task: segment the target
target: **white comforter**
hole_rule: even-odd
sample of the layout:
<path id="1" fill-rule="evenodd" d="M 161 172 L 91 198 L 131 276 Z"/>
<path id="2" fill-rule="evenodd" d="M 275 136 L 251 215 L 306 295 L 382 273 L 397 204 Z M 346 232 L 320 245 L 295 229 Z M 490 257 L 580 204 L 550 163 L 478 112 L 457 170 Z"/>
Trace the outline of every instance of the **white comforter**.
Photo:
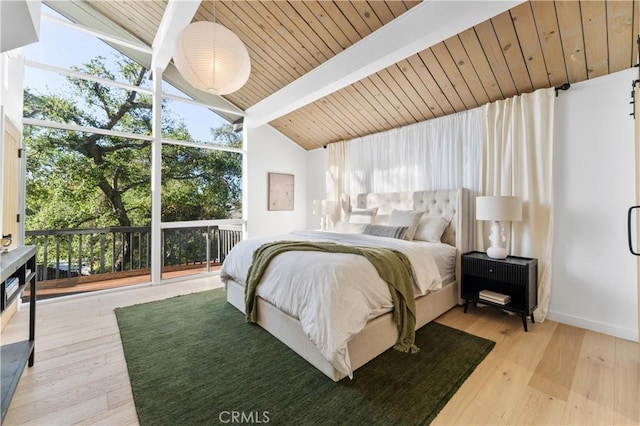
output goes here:
<path id="1" fill-rule="evenodd" d="M 360 332 L 368 321 L 392 309 L 392 301 L 388 286 L 380 277 L 371 263 L 360 255 L 317 252 L 292 252 L 284 253 L 273 259 L 257 288 L 257 295 L 299 320 L 304 331 L 326 359 L 340 372 L 353 377 L 347 345 L 351 337 Z M 225 259 L 221 271 L 221 278 L 226 284 L 230 279 L 244 286 L 255 249 L 268 242 L 278 240 L 293 240 L 332 241 L 350 245 L 393 248 L 405 254 L 412 263 L 417 283 L 414 289 L 416 296 L 441 288 L 442 280 L 433 255 L 441 258 L 443 249 L 450 253 L 453 248 L 443 244 L 409 241 L 358 234 L 343 234 L 315 231 L 300 231 L 284 236 L 245 240 L 237 244 Z"/>

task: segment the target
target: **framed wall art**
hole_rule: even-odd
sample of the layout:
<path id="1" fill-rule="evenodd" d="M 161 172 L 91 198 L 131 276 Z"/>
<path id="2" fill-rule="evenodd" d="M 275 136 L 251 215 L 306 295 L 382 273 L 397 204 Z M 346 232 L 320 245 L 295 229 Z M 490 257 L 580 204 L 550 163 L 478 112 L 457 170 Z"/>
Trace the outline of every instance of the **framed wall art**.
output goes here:
<path id="1" fill-rule="evenodd" d="M 268 211 L 290 211 L 294 210 L 294 191 L 295 187 L 294 174 L 268 173 Z"/>

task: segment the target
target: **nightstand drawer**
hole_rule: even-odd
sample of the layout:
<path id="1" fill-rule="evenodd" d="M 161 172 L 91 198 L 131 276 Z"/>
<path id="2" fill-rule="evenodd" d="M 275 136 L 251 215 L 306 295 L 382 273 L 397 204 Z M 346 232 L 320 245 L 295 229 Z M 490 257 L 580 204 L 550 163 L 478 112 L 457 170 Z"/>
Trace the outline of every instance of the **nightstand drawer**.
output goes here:
<path id="1" fill-rule="evenodd" d="M 472 275 L 476 277 L 491 279 L 518 285 L 526 285 L 528 278 L 528 270 L 527 266 L 501 262 L 497 262 L 479 259 L 467 258 L 462 263 L 462 274 Z"/>

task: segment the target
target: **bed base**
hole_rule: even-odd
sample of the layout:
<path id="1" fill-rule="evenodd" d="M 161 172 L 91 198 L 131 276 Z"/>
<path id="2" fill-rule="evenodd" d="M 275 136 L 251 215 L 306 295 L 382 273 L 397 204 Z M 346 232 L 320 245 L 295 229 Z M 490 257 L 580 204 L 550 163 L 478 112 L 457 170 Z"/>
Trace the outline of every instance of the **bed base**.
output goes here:
<path id="1" fill-rule="evenodd" d="M 416 299 L 417 316 L 416 330 L 462 302 L 460 292 L 461 269 L 460 264 L 461 255 L 472 249 L 470 227 L 472 216 L 469 206 L 470 194 L 469 189 L 459 188 L 452 190 L 433 190 L 397 193 L 377 193 L 357 194 L 352 197 L 346 197 L 345 202 L 341 207 L 349 209 L 353 207 L 364 208 L 378 207 L 377 216 L 383 217 L 392 213 L 393 209 L 410 209 L 424 211 L 426 215 L 441 215 L 450 217 L 451 221 L 442 237 L 442 242 L 454 246 L 456 250 L 456 260 L 455 281 L 439 290 Z M 327 361 L 303 331 L 299 321 L 276 308 L 275 306 L 258 297 L 257 302 L 258 324 L 333 380 L 337 381 L 344 377 Z M 392 312 L 369 321 L 364 329 L 350 340 L 348 347 L 352 368 L 355 370 L 393 346 L 397 339 L 397 329 L 392 317 Z M 244 287 L 230 280 L 227 284 L 227 301 L 244 313 L 245 309 L 244 296 Z"/>
<path id="2" fill-rule="evenodd" d="M 257 323 L 266 330 L 334 381 L 338 381 L 346 376 L 334 368 L 324 357 L 303 331 L 301 324 L 297 319 L 283 312 L 270 303 L 259 297 L 257 297 Z M 355 372 L 355 370 L 393 346 L 398 336 L 397 329 L 390 312 L 368 322 L 365 328 L 348 342 L 348 347 L 352 368 Z M 458 304 L 459 297 L 458 290 L 459 286 L 455 282 L 445 286 L 441 289 L 416 299 L 416 309 L 418 313 L 416 320 L 416 329 L 420 328 Z M 245 312 L 244 287 L 230 280 L 227 284 L 227 301 L 243 313 Z"/>

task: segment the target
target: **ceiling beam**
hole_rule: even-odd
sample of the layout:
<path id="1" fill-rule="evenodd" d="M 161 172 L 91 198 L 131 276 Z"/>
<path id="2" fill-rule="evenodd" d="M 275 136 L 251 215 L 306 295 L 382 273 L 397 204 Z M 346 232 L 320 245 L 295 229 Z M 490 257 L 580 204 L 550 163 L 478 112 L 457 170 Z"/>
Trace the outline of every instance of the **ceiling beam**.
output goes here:
<path id="1" fill-rule="evenodd" d="M 179 34 L 185 27 L 191 23 L 200 5 L 201 0 L 169 0 L 157 32 L 152 45 L 153 51 L 151 67 L 152 71 L 158 69 L 165 70 L 174 53 L 176 41 Z"/>
<path id="2" fill-rule="evenodd" d="M 454 1 L 432 0 L 423 2 L 306 74 L 246 110 L 245 125 L 255 127 L 265 124 L 300 108 L 430 47 L 524 2 L 515 0 L 503 1 Z"/>

